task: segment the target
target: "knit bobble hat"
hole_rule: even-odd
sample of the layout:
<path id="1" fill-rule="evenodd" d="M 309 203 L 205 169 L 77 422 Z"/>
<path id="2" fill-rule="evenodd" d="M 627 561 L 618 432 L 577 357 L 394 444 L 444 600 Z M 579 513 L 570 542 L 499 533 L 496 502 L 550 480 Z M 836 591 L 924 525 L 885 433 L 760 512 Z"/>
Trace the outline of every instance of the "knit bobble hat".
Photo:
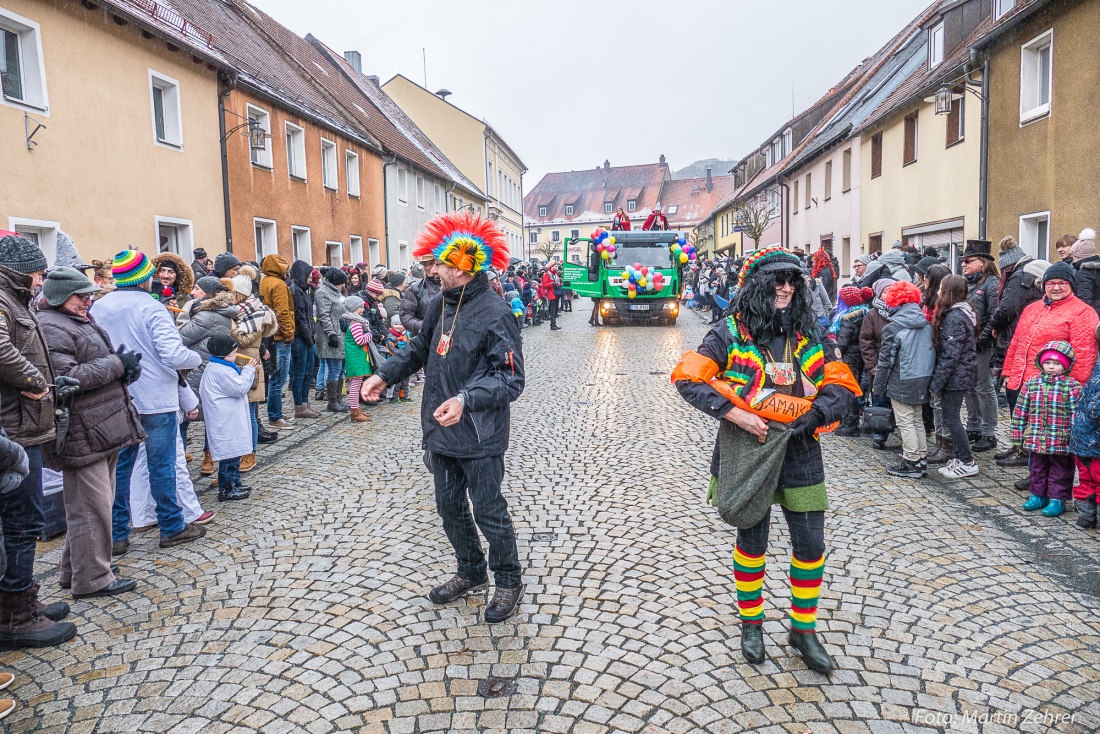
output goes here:
<path id="1" fill-rule="evenodd" d="M 1023 249 L 1019 247 L 1016 238 L 1007 235 L 999 244 L 999 267 L 1002 269 L 1013 265 L 1025 257 Z"/>
<path id="2" fill-rule="evenodd" d="M 344 308 L 347 313 L 354 313 L 358 311 L 358 309 L 365 306 L 365 302 L 361 297 L 352 295 L 344 299 Z"/>
<path id="3" fill-rule="evenodd" d="M 45 270 L 48 263 L 41 249 L 27 238 L 17 235 L 6 235 L 0 241 L 0 264 L 21 273 L 28 274 Z"/>
<path id="4" fill-rule="evenodd" d="M 385 287 L 381 280 L 374 278 L 367 283 L 365 290 L 369 293 L 375 296 L 381 296 L 385 289 Z"/>
<path id="5" fill-rule="evenodd" d="M 320 286 L 319 285 L 322 277 L 319 269 L 313 268 L 311 272 L 309 280 L 309 284 L 314 287 Z"/>
<path id="6" fill-rule="evenodd" d="M 398 272 L 394 272 L 389 275 L 388 279 L 388 283 L 391 287 L 396 288 L 400 287 L 404 283 L 405 277 L 403 273 Z"/>
<path id="7" fill-rule="evenodd" d="M 247 275 L 239 274 L 232 279 L 232 291 L 243 296 L 248 297 L 252 296 L 252 280 Z"/>
<path id="8" fill-rule="evenodd" d="M 124 250 L 116 255 L 112 263 L 112 271 L 116 287 L 123 288 L 137 286 L 152 278 L 154 274 L 154 267 L 148 257 L 143 253 L 136 250 Z"/>
<path id="9" fill-rule="evenodd" d="M 911 283 L 901 281 L 888 286 L 883 292 L 882 299 L 888 308 L 893 309 L 897 308 L 907 303 L 919 304 L 921 301 L 921 293 L 918 287 Z"/>
<path id="10" fill-rule="evenodd" d="M 941 262 L 938 257 L 929 256 L 922 258 L 913 266 L 922 276 L 926 275 L 930 267 Z"/>
<path id="11" fill-rule="evenodd" d="M 870 288 L 866 287 L 862 288 L 857 288 L 853 286 L 847 286 L 840 289 L 839 294 L 840 298 L 847 306 L 852 307 L 861 305 L 870 302 L 874 297 L 874 291 Z"/>
<path id="12" fill-rule="evenodd" d="M 326 268 L 322 276 L 330 283 L 335 286 L 340 286 L 347 283 L 347 275 L 341 270 L 337 268 Z"/>
<path id="13" fill-rule="evenodd" d="M 1074 268 L 1071 264 L 1064 262 L 1058 262 L 1050 266 L 1043 275 L 1043 285 L 1052 280 L 1061 280 L 1068 281 L 1075 292 L 1077 284 Z"/>
<path id="14" fill-rule="evenodd" d="M 1096 234 L 1095 230 L 1088 228 L 1081 232 L 1077 240 L 1071 248 L 1071 255 L 1076 259 L 1082 259 L 1088 257 L 1092 257 L 1097 255 L 1097 251 L 1095 242 Z"/>
<path id="15" fill-rule="evenodd" d="M 208 338 L 206 344 L 207 350 L 212 357 L 217 357 L 224 358 L 238 348 L 237 342 L 229 335 L 224 333 L 215 333 Z"/>
<path id="16" fill-rule="evenodd" d="M 231 253 L 221 253 L 215 259 L 213 269 L 214 274 L 221 278 L 228 270 L 241 265 L 241 261 Z"/>

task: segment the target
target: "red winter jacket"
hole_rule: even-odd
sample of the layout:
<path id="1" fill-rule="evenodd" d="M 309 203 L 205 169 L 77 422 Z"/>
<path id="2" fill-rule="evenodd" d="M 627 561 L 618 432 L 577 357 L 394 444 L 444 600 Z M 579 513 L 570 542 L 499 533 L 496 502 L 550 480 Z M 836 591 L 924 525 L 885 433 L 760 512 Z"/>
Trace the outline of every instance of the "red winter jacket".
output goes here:
<path id="1" fill-rule="evenodd" d="M 1076 354 L 1076 361 L 1069 375 L 1082 384 L 1089 380 L 1097 361 L 1097 343 L 1095 333 L 1099 319 L 1096 311 L 1074 294 L 1062 300 L 1049 303 L 1045 297 L 1026 306 L 1021 315 L 1006 355 L 1002 374 L 1006 379 L 1006 388 L 1018 391 L 1031 378 L 1040 372 L 1035 362 L 1039 351 L 1049 342 L 1059 340 L 1068 341 Z"/>

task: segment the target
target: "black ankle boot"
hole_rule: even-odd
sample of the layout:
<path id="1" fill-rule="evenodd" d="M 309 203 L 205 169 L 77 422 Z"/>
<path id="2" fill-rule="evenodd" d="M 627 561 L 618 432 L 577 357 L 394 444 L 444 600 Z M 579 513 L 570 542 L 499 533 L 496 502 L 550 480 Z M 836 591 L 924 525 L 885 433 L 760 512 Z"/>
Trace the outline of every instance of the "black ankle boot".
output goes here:
<path id="1" fill-rule="evenodd" d="M 741 626 L 741 646 L 742 654 L 749 663 L 758 664 L 765 662 L 765 650 L 762 627 L 762 624 L 751 624 L 743 622 Z"/>
<path id="2" fill-rule="evenodd" d="M 823 647 L 815 632 L 801 632 L 791 629 L 788 638 L 788 643 L 798 651 L 808 668 L 828 676 L 835 667 L 831 658 Z"/>

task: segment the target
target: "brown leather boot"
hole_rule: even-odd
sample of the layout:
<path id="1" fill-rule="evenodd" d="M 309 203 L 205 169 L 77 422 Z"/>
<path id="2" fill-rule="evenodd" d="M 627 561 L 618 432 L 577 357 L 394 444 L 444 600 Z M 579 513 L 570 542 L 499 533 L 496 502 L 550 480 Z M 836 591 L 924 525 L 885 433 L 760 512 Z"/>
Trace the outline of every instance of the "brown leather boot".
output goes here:
<path id="1" fill-rule="evenodd" d="M 76 626 L 68 622 L 53 622 L 38 612 L 36 587 L 32 587 L 22 592 L 12 593 L 0 593 L 0 649 L 38 648 L 56 646 L 74 637 L 76 633 Z"/>
<path id="2" fill-rule="evenodd" d="M 371 420 L 370 416 L 364 413 L 358 408 L 354 408 L 349 410 L 349 419 L 353 422 L 367 422 Z"/>
<path id="3" fill-rule="evenodd" d="M 326 411 L 333 413 L 339 413 L 348 412 L 348 408 L 340 402 L 339 387 L 340 382 L 334 381 L 329 381 L 326 385 L 327 402 Z"/>
<path id="4" fill-rule="evenodd" d="M 243 456 L 241 459 L 239 470 L 242 473 L 250 471 L 257 465 L 256 455 L 253 453 Z"/>
<path id="5" fill-rule="evenodd" d="M 204 458 L 200 468 L 200 474 L 203 476 L 210 476 L 216 471 L 216 467 L 208 450 L 204 452 Z"/>
<path id="6" fill-rule="evenodd" d="M 308 403 L 295 406 L 295 418 L 316 418 L 320 417 L 320 413 L 312 409 Z"/>

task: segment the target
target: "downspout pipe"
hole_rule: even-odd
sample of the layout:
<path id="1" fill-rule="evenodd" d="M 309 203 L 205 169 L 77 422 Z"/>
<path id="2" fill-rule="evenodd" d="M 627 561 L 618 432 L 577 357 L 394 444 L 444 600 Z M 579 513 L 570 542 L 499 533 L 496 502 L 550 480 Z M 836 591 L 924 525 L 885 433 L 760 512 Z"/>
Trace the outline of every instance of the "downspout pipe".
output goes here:
<path id="1" fill-rule="evenodd" d="M 971 76 L 976 65 L 978 54 L 977 49 L 971 49 L 970 58 L 964 70 L 964 81 L 968 87 L 981 87 L 981 109 L 980 171 L 979 178 L 979 209 L 978 214 L 979 222 L 978 239 L 986 239 L 987 234 L 988 202 L 989 128 L 990 106 L 989 84 L 990 64 L 988 57 L 984 60 L 982 70 L 982 78 L 980 82 L 973 80 Z"/>
<path id="2" fill-rule="evenodd" d="M 781 238 L 782 246 L 787 249 L 791 249 L 789 241 L 790 213 L 790 192 L 788 182 L 783 179 L 781 175 L 776 175 L 776 183 L 785 191 L 780 201 L 787 203 L 783 208 L 781 219 Z"/>
<path id="3" fill-rule="evenodd" d="M 231 90 L 227 88 L 223 91 L 219 90 L 218 99 L 221 164 L 222 172 L 223 204 L 225 225 L 226 251 L 233 254 L 232 221 L 230 203 L 227 145 L 227 138 L 225 116 L 225 98 L 229 95 Z"/>
<path id="4" fill-rule="evenodd" d="M 384 162 L 383 171 L 383 190 L 384 212 L 384 230 L 387 267 L 392 264 L 391 253 L 390 218 L 389 216 L 390 204 L 390 197 L 388 191 L 388 184 L 387 169 L 396 162 L 397 157 L 394 153 L 388 161 Z"/>

